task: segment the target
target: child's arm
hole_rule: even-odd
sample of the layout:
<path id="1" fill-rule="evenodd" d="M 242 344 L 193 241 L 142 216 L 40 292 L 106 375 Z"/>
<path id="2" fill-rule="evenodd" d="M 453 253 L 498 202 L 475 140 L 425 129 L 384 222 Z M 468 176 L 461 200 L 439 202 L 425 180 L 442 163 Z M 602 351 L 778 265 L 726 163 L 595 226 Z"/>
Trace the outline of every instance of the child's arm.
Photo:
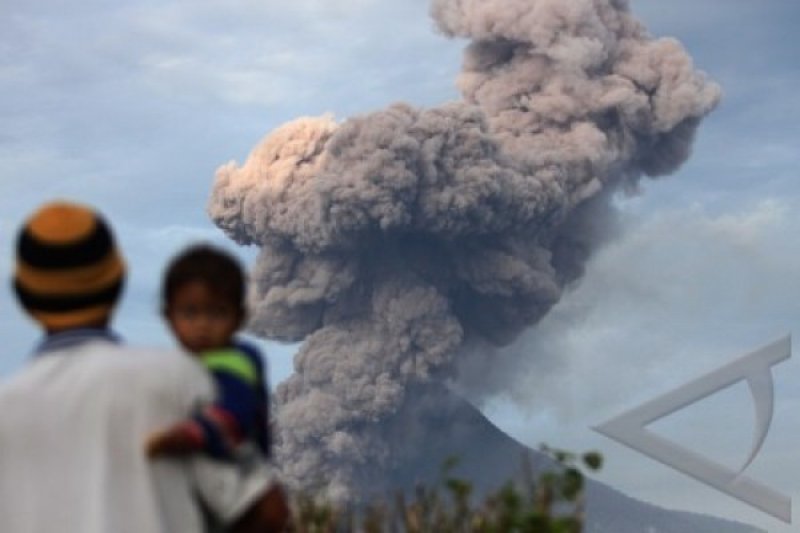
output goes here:
<path id="1" fill-rule="evenodd" d="M 245 356 L 232 352 L 219 357 L 210 357 L 206 362 L 216 383 L 218 392 L 218 401 L 212 405 L 195 414 L 191 420 L 186 421 L 153 436 L 148 443 L 147 450 L 149 456 L 172 455 L 183 455 L 198 451 L 204 451 L 217 458 L 231 458 L 234 448 L 250 435 L 259 409 L 260 397 L 254 385 L 255 370 Z"/>
<path id="2" fill-rule="evenodd" d="M 154 457 L 168 455 L 183 455 L 202 450 L 204 449 L 204 438 L 200 429 L 194 421 L 187 421 L 160 432 L 158 432 L 150 436 L 146 444 L 146 452 L 149 457 Z"/>

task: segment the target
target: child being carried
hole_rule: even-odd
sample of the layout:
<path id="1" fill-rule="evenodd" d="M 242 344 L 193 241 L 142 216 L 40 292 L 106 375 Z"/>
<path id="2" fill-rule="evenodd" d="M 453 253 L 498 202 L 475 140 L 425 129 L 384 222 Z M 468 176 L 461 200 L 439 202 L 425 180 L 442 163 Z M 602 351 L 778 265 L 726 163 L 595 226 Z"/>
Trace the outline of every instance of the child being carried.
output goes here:
<path id="1" fill-rule="evenodd" d="M 217 402 L 197 412 L 192 418 L 151 436 L 147 444 L 148 456 L 184 455 L 196 452 L 204 452 L 218 459 L 232 459 L 239 446 L 245 442 L 253 442 L 265 456 L 269 456 L 270 438 L 268 426 L 268 396 L 263 362 L 257 349 L 252 345 L 236 341 L 234 336 L 246 317 L 245 294 L 245 276 L 239 264 L 231 255 L 210 246 L 198 245 L 189 248 L 174 259 L 167 268 L 162 291 L 163 315 L 181 345 L 209 370 L 217 388 Z"/>

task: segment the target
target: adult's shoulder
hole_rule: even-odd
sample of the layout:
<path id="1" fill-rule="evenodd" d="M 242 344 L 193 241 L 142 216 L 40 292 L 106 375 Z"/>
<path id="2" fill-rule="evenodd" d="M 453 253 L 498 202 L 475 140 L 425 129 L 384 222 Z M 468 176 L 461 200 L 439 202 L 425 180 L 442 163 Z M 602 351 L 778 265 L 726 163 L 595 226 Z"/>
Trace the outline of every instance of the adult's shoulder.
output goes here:
<path id="1" fill-rule="evenodd" d="M 109 374 L 117 374 L 122 381 L 144 379 L 151 383 L 169 386 L 185 385 L 206 386 L 208 382 L 207 373 L 197 361 L 188 354 L 175 349 L 140 346 L 118 345 L 98 345 L 86 348 L 86 356 L 104 367 L 102 371 Z"/>
<path id="2" fill-rule="evenodd" d="M 176 349 L 121 344 L 113 346 L 117 356 L 124 356 L 125 361 L 132 366 L 147 368 L 159 367 L 162 369 L 167 366 L 185 369 L 197 369 L 199 366 L 190 355 Z"/>
<path id="3" fill-rule="evenodd" d="M 111 371 L 116 374 L 115 379 L 123 388 L 127 384 L 148 390 L 146 394 L 154 398 L 167 394 L 175 404 L 184 407 L 192 405 L 198 401 L 208 401 L 213 398 L 214 388 L 213 383 L 206 369 L 193 356 L 179 350 L 138 346 L 118 345 L 115 349 L 114 359 L 116 363 Z"/>
<path id="4" fill-rule="evenodd" d="M 4 376 L 0 376 L 0 404 L 9 404 L 7 400 L 16 393 L 17 389 L 24 387 L 26 382 L 28 379 L 28 372 L 25 366 L 13 373 Z"/>

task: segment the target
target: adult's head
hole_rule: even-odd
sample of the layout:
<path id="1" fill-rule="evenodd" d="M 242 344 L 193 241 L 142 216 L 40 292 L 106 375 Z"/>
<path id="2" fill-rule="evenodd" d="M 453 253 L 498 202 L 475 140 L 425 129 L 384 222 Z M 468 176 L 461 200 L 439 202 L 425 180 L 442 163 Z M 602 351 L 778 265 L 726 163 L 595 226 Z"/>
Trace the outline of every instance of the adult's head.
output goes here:
<path id="1" fill-rule="evenodd" d="M 99 213 L 90 207 L 65 201 L 58 201 L 44 205 L 31 215 L 20 230 L 17 242 L 16 266 L 13 283 L 20 305 L 46 330 L 52 332 L 85 327 L 104 327 L 108 322 L 124 285 L 125 265 L 110 228 Z"/>

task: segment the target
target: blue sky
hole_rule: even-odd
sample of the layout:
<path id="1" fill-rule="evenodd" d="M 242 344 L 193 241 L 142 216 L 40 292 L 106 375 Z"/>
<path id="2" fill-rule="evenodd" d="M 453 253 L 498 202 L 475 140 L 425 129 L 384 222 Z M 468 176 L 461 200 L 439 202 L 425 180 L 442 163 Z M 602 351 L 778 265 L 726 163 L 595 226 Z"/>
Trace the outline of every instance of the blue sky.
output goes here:
<path id="1" fill-rule="evenodd" d="M 206 218 L 205 207 L 216 167 L 232 159 L 240 163 L 265 134 L 294 117 L 332 112 L 339 119 L 380 108 L 399 100 L 424 107 L 458 98 L 454 84 L 464 42 L 448 40 L 434 32 L 426 0 L 338 0 L 161 2 L 133 0 L 122 3 L 6 0 L 0 8 L 0 232 L 0 275 L 8 281 L 13 264 L 13 238 L 19 222 L 41 202 L 61 196 L 95 204 L 112 219 L 132 269 L 117 327 L 131 341 L 164 345 L 172 343 L 156 315 L 159 274 L 166 259 L 183 245 L 200 238 L 234 248 Z M 700 67 L 723 86 L 723 104 L 702 124 L 691 160 L 673 176 L 645 183 L 639 196 L 619 198 L 626 231 L 593 257 L 584 280 L 542 322 L 508 349 L 522 361 L 515 376 L 495 376 L 508 381 L 505 394 L 482 400 L 482 408 L 498 425 L 530 445 L 542 441 L 573 448 L 599 447 L 610 459 L 601 479 L 631 494 L 664 506 L 706 511 L 755 523 L 777 533 L 791 528 L 591 432 L 589 427 L 785 334 L 800 331 L 800 219 L 795 215 L 800 204 L 800 65 L 796 58 L 800 4 L 793 0 L 631 0 L 632 9 L 657 36 L 677 36 Z M 748 452 L 754 422 L 746 389 L 740 384 L 656 426 L 674 439 L 736 466 Z M 800 494 L 797 457 L 800 402 L 797 360 L 775 367 L 776 411 L 766 445 L 747 473 L 785 493 Z M 0 290 L 1 376 L 22 366 L 38 333 L 18 310 L 5 282 Z M 294 347 L 266 344 L 275 381 L 289 375 Z M 256 250 L 236 249 L 244 261 L 252 261 Z"/>

